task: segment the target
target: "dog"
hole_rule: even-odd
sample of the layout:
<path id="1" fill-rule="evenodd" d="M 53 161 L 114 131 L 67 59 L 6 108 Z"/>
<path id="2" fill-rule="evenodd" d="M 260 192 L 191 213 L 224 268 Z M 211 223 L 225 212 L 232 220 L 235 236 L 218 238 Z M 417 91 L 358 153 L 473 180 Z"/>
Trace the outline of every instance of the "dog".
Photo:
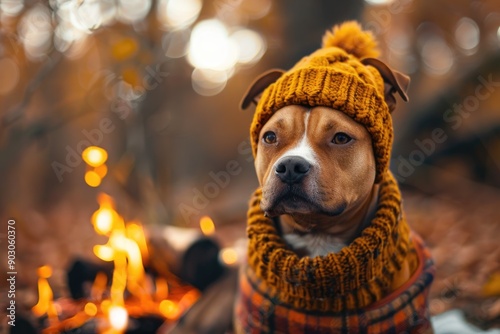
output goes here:
<path id="1" fill-rule="evenodd" d="M 275 70 L 264 73 L 249 88 L 242 101 L 242 110 L 254 102 L 257 106 L 251 130 L 256 172 L 260 186 L 250 203 L 248 230 L 249 237 L 248 264 L 242 271 L 235 313 L 236 332 L 241 333 L 366 333 L 393 333 L 405 331 L 412 333 L 431 333 L 426 298 L 433 275 L 432 261 L 422 241 L 407 227 L 401 207 L 399 190 L 388 169 L 388 156 L 392 142 L 392 126 L 389 115 L 396 107 L 395 93 L 408 102 L 409 77 L 395 70 L 372 56 L 374 38 L 353 21 L 336 27 L 325 35 L 321 49 L 303 59 L 289 71 Z M 385 253 L 385 260 L 380 260 L 376 252 Z M 382 250 L 386 241 L 392 250 Z"/>

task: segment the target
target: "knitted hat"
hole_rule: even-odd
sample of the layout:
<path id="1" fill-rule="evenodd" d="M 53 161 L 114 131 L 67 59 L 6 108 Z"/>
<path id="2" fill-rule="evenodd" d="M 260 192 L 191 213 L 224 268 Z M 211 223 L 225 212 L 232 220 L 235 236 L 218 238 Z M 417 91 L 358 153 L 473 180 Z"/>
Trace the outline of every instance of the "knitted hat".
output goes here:
<path id="1" fill-rule="evenodd" d="M 289 71 L 273 71 L 266 73 L 255 81 L 242 101 L 242 108 L 246 108 L 261 91 L 262 95 L 257 105 L 250 131 L 253 154 L 256 155 L 260 131 L 264 125 L 276 111 L 288 105 L 327 106 L 343 112 L 365 127 L 371 136 L 376 163 L 376 182 L 380 182 L 384 173 L 388 170 L 393 137 L 392 121 L 390 113 L 396 103 L 391 93 L 397 92 L 407 101 L 406 91 L 409 81 L 407 76 L 392 70 L 379 60 L 370 57 L 376 57 L 378 53 L 373 35 L 367 31 L 363 31 L 357 22 L 351 21 L 335 27 L 324 35 L 322 48 L 303 58 Z"/>

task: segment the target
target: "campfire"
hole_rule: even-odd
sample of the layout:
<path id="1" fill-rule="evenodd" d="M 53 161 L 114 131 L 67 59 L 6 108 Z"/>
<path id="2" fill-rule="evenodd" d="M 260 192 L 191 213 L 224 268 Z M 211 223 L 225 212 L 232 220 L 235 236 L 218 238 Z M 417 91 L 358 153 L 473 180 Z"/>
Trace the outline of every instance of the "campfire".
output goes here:
<path id="1" fill-rule="evenodd" d="M 38 269 L 38 285 L 39 301 L 31 310 L 37 317 L 45 319 L 42 333 L 63 333 L 71 329 L 81 328 L 83 333 L 118 334 L 137 327 L 141 318 L 148 318 L 159 325 L 165 322 L 175 322 L 198 298 L 200 294 L 197 289 L 181 282 L 171 273 L 168 278 L 155 274 L 147 273 L 146 269 L 150 263 L 148 247 L 144 230 L 139 222 L 126 222 L 116 211 L 112 198 L 102 192 L 98 197 L 99 208 L 92 216 L 91 220 L 96 232 L 109 238 L 104 245 L 95 245 L 93 251 L 97 258 L 112 265 L 111 275 L 106 272 L 107 266 L 103 266 L 103 270 L 97 272 L 91 286 L 84 294 L 84 298 L 73 300 L 64 299 L 54 300 L 52 290 L 48 282 L 52 272 L 50 266 L 43 266 Z"/>
<path id="2" fill-rule="evenodd" d="M 80 333 L 116 334 L 123 333 L 155 333 L 160 326 L 172 325 L 200 298 L 200 290 L 177 277 L 164 263 L 169 263 L 168 257 L 178 257 L 181 249 L 186 249 L 186 242 L 175 250 L 171 247 L 167 250 L 168 256 L 156 246 L 156 254 L 150 254 L 152 246 L 141 223 L 137 221 L 126 221 L 117 211 L 113 198 L 105 193 L 99 193 L 97 200 L 99 207 L 91 216 L 91 222 L 96 233 L 107 238 L 107 243 L 94 245 L 93 252 L 97 259 L 93 261 L 83 260 L 76 260 L 68 273 L 68 285 L 73 298 L 55 298 L 49 282 L 52 272 L 51 267 L 46 265 L 38 268 L 38 301 L 31 311 L 39 320 L 41 333 L 69 333 L 76 329 Z M 88 165 L 85 180 L 90 187 L 97 187 L 105 176 L 107 153 L 101 148 L 89 147 L 81 155 Z M 218 262 L 230 265 L 236 261 L 234 251 L 230 249 L 221 249 L 211 240 L 207 245 L 215 249 Z M 216 231 L 213 221 L 208 217 L 203 217 L 200 221 L 200 229 L 206 240 Z M 211 281 L 220 276 L 222 270 L 219 265 L 219 270 Z M 190 238 L 189 245 L 193 246 L 196 238 Z M 207 246 L 206 242 L 200 246 L 205 251 Z M 178 236 L 180 232 L 169 230 Z"/>

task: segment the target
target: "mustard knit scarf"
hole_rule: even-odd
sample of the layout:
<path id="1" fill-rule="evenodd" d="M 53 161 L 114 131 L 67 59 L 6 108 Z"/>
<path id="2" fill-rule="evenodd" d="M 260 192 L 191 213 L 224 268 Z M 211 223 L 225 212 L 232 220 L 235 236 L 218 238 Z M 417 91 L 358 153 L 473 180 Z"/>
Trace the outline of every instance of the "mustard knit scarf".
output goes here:
<path id="1" fill-rule="evenodd" d="M 255 191 L 250 203 L 247 232 L 249 240 L 248 263 L 258 277 L 264 281 L 273 296 L 295 308 L 313 311 L 334 311 L 349 310 L 361 308 L 381 299 L 388 291 L 395 273 L 399 270 L 408 253 L 413 246 L 409 238 L 410 230 L 401 211 L 401 195 L 397 184 L 390 172 L 386 172 L 381 183 L 378 204 L 375 216 L 368 227 L 363 230 L 362 234 L 349 245 L 336 254 L 332 253 L 322 257 L 299 257 L 287 247 L 277 230 L 272 220 L 266 217 L 260 207 L 262 192 L 260 188 Z"/>

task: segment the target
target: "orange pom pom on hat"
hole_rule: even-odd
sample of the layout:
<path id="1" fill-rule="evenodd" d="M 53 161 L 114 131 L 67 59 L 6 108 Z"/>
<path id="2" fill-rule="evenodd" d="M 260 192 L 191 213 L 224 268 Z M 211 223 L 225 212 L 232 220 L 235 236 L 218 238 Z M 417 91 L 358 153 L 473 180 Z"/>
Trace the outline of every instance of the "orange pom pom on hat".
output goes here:
<path id="1" fill-rule="evenodd" d="M 256 154 L 260 132 L 263 126 L 277 110 L 288 105 L 327 106 L 343 112 L 366 127 L 372 138 L 376 164 L 376 182 L 380 182 L 389 165 L 393 136 L 392 122 L 389 109 L 384 99 L 384 80 L 378 69 L 372 66 L 367 66 L 362 62 L 362 58 L 377 57 L 378 53 L 375 40 L 370 32 L 363 31 L 357 22 L 351 21 L 335 27 L 324 35 L 322 48 L 303 58 L 292 68 L 264 90 L 262 96 L 257 105 L 250 131 L 253 153 Z"/>

